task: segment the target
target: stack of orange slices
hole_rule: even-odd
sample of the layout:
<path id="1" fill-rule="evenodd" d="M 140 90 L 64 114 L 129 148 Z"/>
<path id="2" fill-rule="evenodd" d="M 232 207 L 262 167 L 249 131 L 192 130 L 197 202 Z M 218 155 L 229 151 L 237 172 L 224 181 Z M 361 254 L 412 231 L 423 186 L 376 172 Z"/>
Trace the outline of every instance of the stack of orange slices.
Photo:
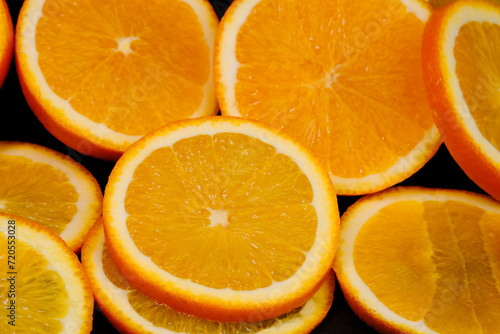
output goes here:
<path id="1" fill-rule="evenodd" d="M 500 131 L 500 6 L 484 0 L 341 0 L 335 1 L 235 0 L 220 23 L 208 0 L 118 1 L 26 0 L 19 15 L 15 45 L 17 71 L 25 97 L 42 124 L 57 138 L 75 150 L 101 159 L 116 160 L 103 196 L 98 183 L 84 167 L 54 151 L 30 143 L 0 142 L 0 272 L 11 276 L 0 276 L 0 293 L 3 305 L 16 304 L 16 313 L 1 312 L 0 322 L 19 321 L 19 328 L 8 327 L 7 333 L 22 331 L 87 333 L 91 332 L 92 291 L 103 312 L 117 329 L 126 333 L 308 333 L 327 315 L 333 301 L 334 269 L 349 305 L 361 319 L 382 333 L 500 333 L 500 319 Z M 463 191 L 404 187 L 384 190 L 410 177 L 434 155 L 443 140 L 464 173 L 496 199 Z M 0 86 L 8 71 L 13 49 L 13 27 L 5 0 L 0 0 Z M 367 195 L 351 206 L 340 220 L 336 195 Z M 83 270 L 75 254 L 82 247 Z M 18 299 L 9 298 L 13 280 Z M 216 116 L 219 102 L 222 116 Z"/>

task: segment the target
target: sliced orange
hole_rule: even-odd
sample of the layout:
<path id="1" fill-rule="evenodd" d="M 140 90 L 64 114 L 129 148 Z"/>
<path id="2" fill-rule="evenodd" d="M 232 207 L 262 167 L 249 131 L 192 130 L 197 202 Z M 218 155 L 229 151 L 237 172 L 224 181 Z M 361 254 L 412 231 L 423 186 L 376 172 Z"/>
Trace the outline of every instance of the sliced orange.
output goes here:
<path id="1" fill-rule="evenodd" d="M 291 140 L 259 124 L 237 118 L 219 116 L 174 122 L 144 137 L 128 149 L 114 167 L 105 190 L 103 213 L 107 244 L 111 255 L 124 277 L 135 287 L 146 295 L 175 309 L 202 318 L 218 321 L 248 322 L 272 318 L 291 311 L 307 302 L 321 285 L 331 266 L 337 243 L 339 218 L 335 192 L 327 173 L 311 153 Z"/>
<path id="2" fill-rule="evenodd" d="M 105 6 L 101 0 L 78 1 L 70 0 L 26 0 L 19 15 L 16 33 L 16 62 L 23 91 L 30 106 L 44 126 L 62 142 L 81 153 L 109 160 L 116 160 L 130 144 L 152 130 L 170 121 L 192 117 L 215 114 L 218 110 L 212 79 L 212 63 L 213 47 L 218 19 L 209 2 L 205 0 L 160 0 L 148 1 L 147 7 L 142 0 L 123 1 L 116 0 L 106 1 Z"/>
<path id="3" fill-rule="evenodd" d="M 82 263 L 88 275 L 97 302 L 101 310 L 113 325 L 122 333 L 204 333 L 208 334 L 231 333 L 291 334 L 295 333 L 299 334 L 308 333 L 318 325 L 325 317 L 332 304 L 335 281 L 332 271 L 324 284 L 308 302 L 291 312 L 272 319 L 258 322 L 238 323 L 219 323 L 201 319 L 184 313 L 176 312 L 164 304 L 159 304 L 135 289 L 121 276 L 118 269 L 111 259 L 105 240 L 102 222 L 98 222 L 90 231 L 82 249 Z"/>
<path id="4" fill-rule="evenodd" d="M 500 68 L 497 63 L 500 56 L 500 6 L 484 1 L 460 1 L 437 10 L 430 19 L 426 27 L 423 40 L 423 65 L 426 85 L 430 103 L 434 110 L 436 123 L 452 156 L 468 176 L 479 186 L 494 197 L 500 200 Z"/>
<path id="5" fill-rule="evenodd" d="M 19 142 L 0 142 L 0 206 L 0 212 L 9 213 L 29 219 L 39 223 L 50 229 L 61 237 L 74 252 L 79 250 L 87 233 L 91 227 L 102 214 L 102 192 L 96 180 L 87 169 L 67 156 L 53 150 L 35 144 Z"/>
<path id="6" fill-rule="evenodd" d="M 9 9 L 5 0 L 0 0 L 0 87 L 1 87 L 7 75 L 10 65 L 13 53 L 14 35 L 12 20 L 10 14 Z"/>
<path id="7" fill-rule="evenodd" d="M 456 190 L 429 189 L 417 187 L 399 187 L 361 199 L 348 209 L 341 219 L 341 231 L 338 251 L 334 266 L 339 282 L 347 301 L 360 318 L 382 333 L 444 333 L 491 334 L 500 332 L 500 212 L 500 203 L 487 196 Z"/>
<path id="8" fill-rule="evenodd" d="M 91 332 L 92 326 L 93 298 L 91 289 L 83 269 L 76 255 L 69 249 L 61 238 L 41 225 L 22 218 L 6 214 L 0 212 L 0 299 L 2 306 L 2 311 L 0 315 L 2 334 L 26 333 L 49 334 L 64 333 L 87 334 Z"/>
<path id="9" fill-rule="evenodd" d="M 338 194 L 355 195 L 378 191 L 404 180 L 421 168 L 436 152 L 441 142 L 428 105 L 421 70 L 421 37 L 425 21 L 430 13 L 429 6 L 419 0 L 333 1 L 314 0 L 306 2 L 283 0 L 235 0 L 222 19 L 216 42 L 214 67 L 217 93 L 223 115 L 239 116 L 258 121 L 285 132 L 311 149 L 328 169 Z"/>

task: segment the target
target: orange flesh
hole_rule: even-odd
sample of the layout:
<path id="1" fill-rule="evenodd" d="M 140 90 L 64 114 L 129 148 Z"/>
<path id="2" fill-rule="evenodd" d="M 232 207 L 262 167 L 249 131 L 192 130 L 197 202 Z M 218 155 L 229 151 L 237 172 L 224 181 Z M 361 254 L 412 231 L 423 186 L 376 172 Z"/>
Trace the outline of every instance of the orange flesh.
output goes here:
<path id="1" fill-rule="evenodd" d="M 500 151 L 500 109 L 500 67 L 497 60 L 500 56 L 500 25 L 488 23 L 471 22 L 461 26 L 454 49 L 454 55 L 456 62 L 456 73 L 464 98 L 472 116 L 480 132 L 496 149 Z"/>
<path id="2" fill-rule="evenodd" d="M 38 63 L 48 85 L 58 96 L 67 101 L 79 113 L 95 122 L 103 124 L 115 131 L 129 135 L 142 135 L 168 122 L 189 117 L 200 107 L 203 95 L 203 87 L 208 80 L 210 68 L 210 55 L 201 26 L 192 8 L 181 0 L 163 1 L 158 0 L 150 1 L 146 7 L 142 1 L 107 1 L 105 7 L 101 1 L 47 0 L 43 7 L 43 14 L 36 27 L 36 46 L 38 53 Z M 190 97 L 179 100 L 179 96 Z"/>
<path id="3" fill-rule="evenodd" d="M 326 2 L 321 0 L 305 3 L 282 0 L 262 0 L 255 7 L 241 28 L 236 43 L 236 58 L 239 63 L 235 92 L 237 107 L 242 116 L 264 122 L 285 131 L 312 149 L 335 176 L 357 178 L 384 171 L 395 163 L 400 157 L 405 156 L 422 140 L 425 132 L 434 124 L 427 104 L 420 65 L 420 45 L 423 23 L 413 14 L 409 13 L 398 0 L 381 0 L 366 2 L 355 2 L 344 0 Z"/>
<path id="4" fill-rule="evenodd" d="M 28 244 L 16 238 L 15 245 L 16 249 L 15 260 L 15 299 L 15 327 L 7 324 L 11 319 L 7 317 L 8 313 L 5 309 L 0 314 L 0 320 L 5 334 L 16 333 L 59 333 L 62 329 L 61 319 L 66 316 L 69 306 L 68 294 L 65 283 L 56 271 L 49 269 L 49 264 L 45 256 Z M 9 298 L 10 282 L 6 280 L 11 276 L 9 266 L 7 250 L 7 239 L 4 233 L 0 233 L 0 269 L 3 274 L 0 277 L 0 304 L 6 306 L 14 298 Z"/>
<path id="5" fill-rule="evenodd" d="M 422 202 L 409 201 L 392 204 L 386 207 L 368 221 L 360 231 L 355 241 L 354 256 L 355 267 L 362 280 L 367 284 L 378 299 L 399 316 L 412 321 L 423 320 L 426 326 L 439 333 L 498 333 L 500 329 L 500 307 L 499 278 L 500 254 L 497 242 L 500 238 L 500 214 L 491 213 L 472 205 L 461 202 L 451 201 L 442 202 L 428 201 Z"/>
<path id="6" fill-rule="evenodd" d="M 0 153 L 0 177 L 2 181 L 0 185 L 0 211 L 12 214 L 33 220 L 47 227 L 58 234 L 62 233 L 77 211 L 77 203 L 79 196 L 75 188 L 70 182 L 66 174 L 52 166 L 42 163 L 36 162 L 24 157 L 6 155 Z"/>
<path id="7" fill-rule="evenodd" d="M 221 133 L 213 136 L 201 135 L 181 140 L 170 147 L 162 148 L 153 152 L 136 168 L 133 181 L 129 185 L 125 202 L 125 208 L 128 214 L 127 227 L 137 247 L 161 268 L 174 275 L 209 287 L 248 290 L 269 286 L 275 281 L 282 281 L 293 275 L 303 264 L 307 252 L 314 243 L 317 225 L 316 209 L 312 206 L 313 192 L 308 179 L 291 159 L 275 151 L 273 147 L 259 140 L 241 134 Z"/>

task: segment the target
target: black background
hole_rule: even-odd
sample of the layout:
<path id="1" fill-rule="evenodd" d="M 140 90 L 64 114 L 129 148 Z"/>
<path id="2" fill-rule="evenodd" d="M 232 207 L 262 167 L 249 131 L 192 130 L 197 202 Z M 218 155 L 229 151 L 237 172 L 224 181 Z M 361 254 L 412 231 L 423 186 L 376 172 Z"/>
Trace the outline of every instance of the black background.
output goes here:
<path id="1" fill-rule="evenodd" d="M 53 137 L 41 124 L 30 109 L 22 93 L 13 61 L 6 79 L 0 91 L 0 111 L 1 115 L 0 140 L 12 140 L 36 143 L 68 155 L 85 166 L 97 179 L 103 191 L 114 163 L 85 156 L 72 150 Z M 443 144 L 438 152 L 421 170 L 405 181 L 400 185 L 416 185 L 433 188 L 442 188 L 461 189 L 483 193 L 462 171 L 449 154 L 446 148 Z M 353 334 L 358 333 L 375 333 L 375 331 L 360 321 L 350 309 L 343 297 L 341 290 L 337 284 L 332 308 L 324 321 L 312 332 L 316 334 L 329 333 Z M 117 333 L 104 317 L 96 305 L 94 316 L 94 329 L 92 333 Z M 22 4 L 22 0 L 7 0 L 14 24 L 16 23 L 18 14 Z M 231 0 L 211 0 L 216 13 L 221 17 L 229 5 Z M 338 198 L 339 208 L 341 215 L 358 197 L 342 197 Z"/>

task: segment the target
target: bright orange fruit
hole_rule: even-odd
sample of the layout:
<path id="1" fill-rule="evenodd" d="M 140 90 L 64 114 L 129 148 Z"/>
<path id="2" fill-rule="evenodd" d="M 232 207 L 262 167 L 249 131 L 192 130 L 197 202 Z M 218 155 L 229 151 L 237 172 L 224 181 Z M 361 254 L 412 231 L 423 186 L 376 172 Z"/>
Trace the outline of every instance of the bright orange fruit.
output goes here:
<path id="1" fill-rule="evenodd" d="M 30 143 L 0 141 L 0 211 L 29 219 L 45 226 L 60 236 L 74 252 L 79 251 L 86 235 L 92 226 L 102 214 L 102 194 L 99 184 L 87 169 L 67 156 L 48 148 Z"/>
<path id="2" fill-rule="evenodd" d="M 45 334 L 65 333 L 88 334 L 92 331 L 92 317 L 94 302 L 92 292 L 85 273 L 77 257 L 62 239 L 45 227 L 29 220 L 11 215 L 0 213 L 0 290 L 0 299 L 2 306 L 2 311 L 0 315 L 2 334 L 36 333 Z"/>
<path id="3" fill-rule="evenodd" d="M 428 189 L 417 187 L 400 187 L 362 198 L 350 207 L 342 217 L 339 246 L 334 268 L 347 301 L 360 318 L 382 333 L 443 333 L 491 334 L 500 332 L 500 247 L 500 203 L 488 196 L 456 190 Z"/>
<path id="4" fill-rule="evenodd" d="M 484 1 L 460 1 L 436 10 L 427 23 L 423 39 L 423 62 L 424 76 L 430 103 L 433 108 L 436 123 L 452 156 L 468 176 L 483 189 L 497 199 L 500 199 L 500 70 L 497 60 L 500 56 L 500 6 Z"/>
<path id="5" fill-rule="evenodd" d="M 174 122 L 147 135 L 127 150 L 114 167 L 105 190 L 103 213 L 107 244 L 112 258 L 123 275 L 132 285 L 145 294 L 180 311 L 216 321 L 248 322 L 272 318 L 291 311 L 307 302 L 319 288 L 331 267 L 337 242 L 338 210 L 334 189 L 327 173 L 311 153 L 290 139 L 262 125 L 239 118 L 218 116 Z"/>
<path id="6" fill-rule="evenodd" d="M 218 111 L 212 80 L 212 63 L 213 47 L 218 19 L 209 2 L 205 0 L 155 0 L 145 3 L 141 0 L 127 1 L 109 0 L 105 5 L 99 0 L 82 1 L 66 0 L 26 0 L 19 15 L 16 33 L 16 59 L 19 78 L 28 103 L 42 123 L 52 134 L 67 145 L 82 153 L 103 159 L 116 160 L 129 145 L 147 133 L 164 124 L 174 120 L 214 114 Z"/>
<path id="7" fill-rule="evenodd" d="M 216 42 L 214 73 L 217 94 L 223 115 L 238 116 L 259 121 L 286 133 L 311 149 L 329 171 L 338 195 L 357 195 L 378 191 L 402 181 L 420 169 L 435 153 L 441 142 L 428 105 L 421 69 L 421 40 L 424 24 L 430 13 L 430 6 L 419 0 L 331 1 L 316 0 L 305 2 L 286 0 L 235 0 L 223 17 Z"/>
<path id="8" fill-rule="evenodd" d="M 3 83 L 8 72 L 12 57 L 13 52 L 14 38 L 14 34 L 12 20 L 10 14 L 9 9 L 5 0 L 0 0 L 0 88 Z"/>

